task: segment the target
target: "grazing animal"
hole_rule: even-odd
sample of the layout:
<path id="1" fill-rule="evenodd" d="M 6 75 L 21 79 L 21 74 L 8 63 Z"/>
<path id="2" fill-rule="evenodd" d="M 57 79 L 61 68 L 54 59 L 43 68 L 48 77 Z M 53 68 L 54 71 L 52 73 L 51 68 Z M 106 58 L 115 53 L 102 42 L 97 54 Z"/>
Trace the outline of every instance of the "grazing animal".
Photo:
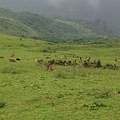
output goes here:
<path id="1" fill-rule="evenodd" d="M 50 62 L 46 63 L 45 65 L 48 71 L 50 69 L 52 72 L 53 68 L 52 63 Z"/>
<path id="2" fill-rule="evenodd" d="M 45 54 L 43 55 L 47 58 L 45 59 L 48 59 L 50 58 L 50 54 Z"/>
<path id="3" fill-rule="evenodd" d="M 120 62 L 120 60 L 115 59 L 116 62 Z"/>
<path id="4" fill-rule="evenodd" d="M 82 61 L 82 57 L 80 57 L 80 61 Z"/>
<path id="5" fill-rule="evenodd" d="M 11 55 L 10 53 L 10 57 L 14 57 L 15 55 L 13 52 Z"/>
<path id="6" fill-rule="evenodd" d="M 43 62 L 43 60 L 39 60 L 35 59 L 35 62 L 39 63 L 37 64 L 42 64 Z"/>
<path id="7" fill-rule="evenodd" d="M 62 59 L 66 59 L 67 57 L 68 56 L 61 55 L 60 58 Z"/>
<path id="8" fill-rule="evenodd" d="M 4 59 L 4 56 L 0 56 L 0 59 Z"/>
<path id="9" fill-rule="evenodd" d="M 96 58 L 91 58 L 91 61 L 96 61 Z"/>
<path id="10" fill-rule="evenodd" d="M 50 57 L 51 56 L 46 56 L 46 59 L 49 59 Z"/>
<path id="11" fill-rule="evenodd" d="M 16 58 L 16 60 L 20 60 L 20 58 Z"/>
<path id="12" fill-rule="evenodd" d="M 10 58 L 9 61 L 12 62 L 16 62 L 14 59 Z"/>

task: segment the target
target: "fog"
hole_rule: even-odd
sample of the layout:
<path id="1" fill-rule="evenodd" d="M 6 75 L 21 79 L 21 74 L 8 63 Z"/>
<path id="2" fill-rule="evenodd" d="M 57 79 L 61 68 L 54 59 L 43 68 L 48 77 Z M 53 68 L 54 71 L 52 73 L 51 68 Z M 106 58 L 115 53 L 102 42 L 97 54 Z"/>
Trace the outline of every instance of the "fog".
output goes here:
<path id="1" fill-rule="evenodd" d="M 99 19 L 107 24 L 117 35 L 120 34 L 120 0 L 0 0 L 0 6 L 6 8 L 10 9 L 14 11 L 29 11 L 35 13 L 41 14 L 58 15 L 62 15 L 77 18 L 93 21 L 97 19 Z"/>

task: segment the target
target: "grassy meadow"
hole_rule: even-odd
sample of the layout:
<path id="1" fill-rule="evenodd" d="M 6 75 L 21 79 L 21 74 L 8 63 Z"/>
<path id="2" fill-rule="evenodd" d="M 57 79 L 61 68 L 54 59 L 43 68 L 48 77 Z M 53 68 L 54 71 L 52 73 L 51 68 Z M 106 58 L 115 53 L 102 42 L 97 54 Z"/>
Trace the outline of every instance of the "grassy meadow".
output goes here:
<path id="1" fill-rule="evenodd" d="M 38 40 L 26 39 L 20 39 L 19 37 L 15 37 L 3 35 L 0 35 L 0 56 L 4 56 L 4 59 L 0 58 L 0 120 L 119 120 L 120 118 L 120 61 L 118 64 L 113 60 L 120 59 L 120 40 L 118 39 L 114 40 L 114 39 L 107 43 L 103 44 L 84 44 L 73 45 L 65 44 L 56 44 Z M 35 62 L 34 59 L 40 59 L 46 62 L 49 60 L 59 60 L 62 54 L 68 57 L 65 60 L 75 61 L 75 58 L 79 65 L 73 66 L 67 66 L 53 65 L 54 69 L 53 71 L 47 70 L 44 64 L 40 65 Z M 88 57 L 95 58 L 98 60 L 101 60 L 102 65 L 104 66 L 109 63 L 110 64 L 116 64 L 117 68 L 117 70 L 106 68 L 84 68 L 80 60 L 77 56 L 81 56 L 84 60 Z M 16 54 L 14 58 L 20 58 L 20 61 L 13 62 L 9 62 L 10 54 L 12 53 Z M 50 54 L 50 59 L 45 58 L 44 54 Z M 77 57 L 73 57 L 74 54 Z"/>

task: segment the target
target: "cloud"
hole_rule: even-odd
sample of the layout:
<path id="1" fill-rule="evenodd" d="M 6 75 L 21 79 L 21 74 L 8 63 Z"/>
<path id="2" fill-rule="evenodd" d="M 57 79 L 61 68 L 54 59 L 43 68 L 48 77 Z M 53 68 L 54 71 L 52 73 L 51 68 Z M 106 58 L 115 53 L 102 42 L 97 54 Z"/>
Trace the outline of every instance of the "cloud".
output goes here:
<path id="1" fill-rule="evenodd" d="M 88 0 L 89 5 L 90 5 L 94 8 L 96 9 L 99 8 L 99 4 L 100 6 L 99 0 Z"/>
<path id="2" fill-rule="evenodd" d="M 60 4 L 62 2 L 66 0 L 49 0 L 49 1 L 52 5 L 56 5 L 55 6 Z"/>
<path id="3" fill-rule="evenodd" d="M 79 5 L 81 1 L 82 4 L 84 2 L 89 5 L 95 9 L 97 9 L 99 6 L 100 5 L 99 0 L 47 0 L 48 2 L 49 3 L 55 6 L 59 6 L 60 4 L 64 2 L 67 3 L 68 1 L 68 3 L 72 1 L 73 1 L 73 4 L 78 3 Z"/>

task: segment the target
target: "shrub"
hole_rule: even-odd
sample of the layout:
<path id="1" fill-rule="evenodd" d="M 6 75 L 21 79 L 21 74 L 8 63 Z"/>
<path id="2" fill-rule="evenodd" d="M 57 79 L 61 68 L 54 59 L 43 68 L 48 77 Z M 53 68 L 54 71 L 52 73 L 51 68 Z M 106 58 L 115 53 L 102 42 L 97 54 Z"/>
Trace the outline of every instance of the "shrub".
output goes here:
<path id="1" fill-rule="evenodd" d="M 90 110 L 95 110 L 99 108 L 100 107 L 106 107 L 106 105 L 102 103 L 92 102 L 88 103 L 87 103 L 82 106 L 85 107 L 86 107 Z"/>
<path id="2" fill-rule="evenodd" d="M 4 108 L 5 107 L 5 103 L 4 102 L 0 102 L 0 108 Z"/>

